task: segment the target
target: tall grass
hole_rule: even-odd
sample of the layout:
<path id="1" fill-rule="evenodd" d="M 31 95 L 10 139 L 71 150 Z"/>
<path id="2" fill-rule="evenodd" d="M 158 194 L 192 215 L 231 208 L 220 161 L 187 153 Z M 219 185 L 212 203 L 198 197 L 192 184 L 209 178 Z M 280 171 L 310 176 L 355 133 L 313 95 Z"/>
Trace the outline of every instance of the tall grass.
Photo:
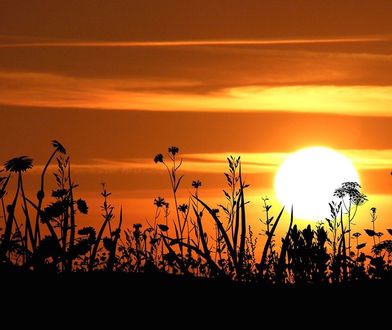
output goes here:
<path id="1" fill-rule="evenodd" d="M 33 160 L 26 156 L 17 157 L 7 161 L 0 173 L 1 224 L 2 232 L 0 243 L 0 270 L 19 269 L 34 271 L 66 272 L 77 271 L 86 272 L 105 271 L 178 274 L 210 278 L 222 278 L 244 282 L 283 283 L 337 283 L 356 280 L 389 278 L 392 272 L 392 239 L 381 240 L 383 233 L 376 231 L 376 207 L 370 209 L 370 221 L 373 229 L 366 229 L 364 233 L 373 238 L 373 245 L 368 254 L 364 252 L 366 244 L 360 242 L 361 232 L 353 232 L 355 216 L 367 199 L 357 183 L 347 182 L 335 190 L 336 201 L 330 203 L 331 216 L 314 228 L 309 225 L 301 230 L 294 221 L 295 204 L 288 215 L 281 209 L 275 213 L 267 198 L 261 200 L 261 209 L 264 213 L 261 228 L 251 227 L 247 215 L 247 205 L 246 192 L 249 186 L 243 179 L 241 159 L 234 157 L 228 157 L 228 172 L 224 174 L 228 188 L 223 191 L 224 202 L 215 207 L 207 204 L 200 194 L 201 181 L 197 180 L 192 181 L 193 193 L 182 202 L 177 192 L 182 188 L 181 159 L 178 147 L 170 147 L 166 157 L 159 153 L 154 159 L 155 163 L 162 164 L 167 172 L 172 193 L 173 206 L 160 196 L 154 200 L 155 210 L 153 221 L 146 226 L 136 223 L 130 228 L 123 229 L 124 220 L 122 207 L 117 210 L 111 203 L 111 194 L 103 184 L 102 191 L 101 222 L 95 227 L 78 228 L 79 218 L 88 213 L 88 206 L 85 200 L 76 197 L 78 185 L 73 181 L 70 160 L 64 147 L 57 141 L 52 141 L 53 150 L 41 172 L 36 201 L 27 195 L 24 184 L 24 174 L 33 167 Z M 48 170 L 53 162 L 57 168 L 53 174 L 57 185 L 50 191 L 45 185 Z M 287 216 L 289 223 L 282 238 L 277 240 L 277 227 L 283 228 L 282 221 Z M 265 239 L 255 238 L 254 232 L 263 235 Z M 14 192 L 9 188 L 11 182 L 16 182 Z M 392 229 L 387 229 L 388 234 L 392 235 Z"/>

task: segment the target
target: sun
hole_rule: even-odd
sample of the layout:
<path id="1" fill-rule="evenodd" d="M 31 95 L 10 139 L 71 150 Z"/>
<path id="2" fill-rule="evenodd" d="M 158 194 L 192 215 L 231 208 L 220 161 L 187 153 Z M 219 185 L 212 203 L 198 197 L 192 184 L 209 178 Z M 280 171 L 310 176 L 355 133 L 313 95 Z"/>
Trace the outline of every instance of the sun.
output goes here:
<path id="1" fill-rule="evenodd" d="M 305 220 L 310 220 L 314 221 L 323 220 L 330 215 L 329 203 L 333 198 L 333 194 L 335 189 L 341 186 L 342 183 L 350 181 L 360 183 L 358 173 L 351 161 L 346 157 L 337 151 L 324 147 L 310 147 L 299 150 L 286 158 L 277 171 L 274 184 L 276 196 L 281 204 L 291 208 L 293 204 L 295 217 Z"/>

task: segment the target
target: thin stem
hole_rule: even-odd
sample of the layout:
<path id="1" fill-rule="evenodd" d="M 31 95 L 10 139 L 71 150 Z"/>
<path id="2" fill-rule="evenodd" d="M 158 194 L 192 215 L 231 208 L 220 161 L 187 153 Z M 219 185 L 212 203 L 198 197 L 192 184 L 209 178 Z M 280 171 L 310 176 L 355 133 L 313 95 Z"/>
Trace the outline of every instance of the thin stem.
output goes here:
<path id="1" fill-rule="evenodd" d="M 34 240 L 36 242 L 41 240 L 40 228 L 39 223 L 40 212 L 42 207 L 44 196 L 44 181 L 46 172 L 49 165 L 53 159 L 56 154 L 58 150 L 56 149 L 51 155 L 46 163 L 41 175 L 41 179 L 40 194 L 36 197 L 38 197 L 38 207 L 35 221 L 35 225 Z"/>
<path id="2" fill-rule="evenodd" d="M 27 233 L 29 236 L 31 241 L 32 249 L 34 252 L 35 250 L 36 244 L 35 242 L 30 220 L 26 199 L 21 172 L 19 172 L 20 181 L 20 185 L 25 213 L 26 220 L 25 231 L 26 249 L 28 246 L 28 238 Z"/>
<path id="3" fill-rule="evenodd" d="M 20 189 L 20 179 L 18 176 L 18 181 L 17 188 L 10 211 L 7 218 L 5 231 L 3 241 L 0 247 L 0 260 L 4 260 L 3 259 L 6 255 L 8 251 L 11 238 L 13 221 L 14 221 L 14 215 Z"/>

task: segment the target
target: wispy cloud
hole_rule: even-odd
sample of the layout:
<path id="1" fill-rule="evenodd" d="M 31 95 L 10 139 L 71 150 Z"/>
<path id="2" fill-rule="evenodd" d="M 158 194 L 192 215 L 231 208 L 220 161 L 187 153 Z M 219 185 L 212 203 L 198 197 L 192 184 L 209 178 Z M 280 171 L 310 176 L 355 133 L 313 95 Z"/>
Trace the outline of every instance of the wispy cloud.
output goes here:
<path id="1" fill-rule="evenodd" d="M 172 80 L 160 81 L 144 79 L 108 79 L 76 78 L 58 75 L 37 73 L 3 72 L 0 76 L 0 104 L 26 106 L 65 108 L 112 109 L 127 110 L 182 111 L 277 111 L 349 114 L 369 116 L 392 116 L 392 86 L 345 86 L 323 85 L 269 86 L 245 86 L 226 88 L 203 94 L 192 91 L 190 87 L 199 85 L 198 81 Z M 180 87 L 189 87 L 185 92 Z"/>
<path id="2" fill-rule="evenodd" d="M 181 170 L 185 172 L 202 173 L 223 173 L 226 169 L 228 155 L 241 156 L 245 173 L 273 173 L 291 153 L 285 152 L 251 153 L 226 152 L 224 153 L 208 153 L 186 154 L 182 155 L 184 161 Z M 73 164 L 73 169 L 82 172 L 100 172 L 155 171 L 161 171 L 160 166 L 154 163 L 152 158 L 135 158 L 131 159 L 116 160 L 100 159 L 92 159 L 90 162 Z M 385 150 L 363 149 L 347 149 L 343 150 L 337 150 L 350 159 L 358 170 L 389 170 L 392 163 L 392 149 Z M 35 170 L 40 171 L 44 165 L 36 165 Z"/>
<path id="3" fill-rule="evenodd" d="M 310 44 L 353 43 L 379 42 L 390 41 L 392 40 L 390 36 L 366 36 L 362 37 L 325 38 L 291 39 L 253 39 L 249 40 L 245 39 L 229 40 L 187 40 L 165 41 L 59 41 L 21 42 L 23 41 L 9 43 L 9 42 L 0 44 L 0 48 L 30 48 L 69 47 L 153 47 L 167 47 L 212 46 L 257 46 Z"/>

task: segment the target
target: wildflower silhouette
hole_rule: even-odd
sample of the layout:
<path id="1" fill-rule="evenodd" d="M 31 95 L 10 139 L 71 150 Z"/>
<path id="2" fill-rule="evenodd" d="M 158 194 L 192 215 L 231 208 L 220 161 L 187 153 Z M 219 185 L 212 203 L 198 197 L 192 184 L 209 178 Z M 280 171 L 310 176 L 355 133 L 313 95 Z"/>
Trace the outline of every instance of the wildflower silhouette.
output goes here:
<path id="1" fill-rule="evenodd" d="M 157 163 L 162 163 L 163 161 L 163 155 L 161 154 L 157 154 L 154 158 L 154 162 Z"/>
<path id="2" fill-rule="evenodd" d="M 195 180 L 197 181 L 192 181 L 192 187 L 194 187 L 196 189 L 200 188 L 202 184 L 200 180 Z"/>
<path id="3" fill-rule="evenodd" d="M 165 199 L 161 197 L 156 197 L 158 198 L 154 199 L 154 205 L 155 205 L 159 208 L 164 207 L 166 204 Z"/>
<path id="4" fill-rule="evenodd" d="M 249 185 L 244 183 L 240 158 L 232 157 L 227 158 L 229 171 L 225 174 L 228 188 L 224 192 L 225 202 L 214 207 L 204 202 L 197 192 L 202 184 L 200 180 L 192 181 L 192 193 L 186 199 L 179 194 L 183 177 L 180 173 L 182 162 L 179 147 L 169 146 L 166 157 L 159 153 L 154 159 L 155 163 L 162 164 L 168 175 L 174 203 L 170 205 L 162 196 L 153 199 L 155 210 L 154 222 L 146 225 L 136 223 L 122 230 L 123 214 L 121 206 L 118 217 L 111 202 L 111 193 L 107 191 L 106 185 L 102 184 L 101 222 L 93 226 L 80 227 L 79 217 L 90 212 L 87 202 L 81 198 L 74 198 L 77 185 L 72 181 L 70 159 L 65 153 L 65 148 L 57 141 L 52 141 L 53 151 L 46 165 L 56 158 L 55 186 L 48 195 L 48 202 L 43 203 L 45 186 L 40 182 L 37 204 L 25 194 L 23 182 L 24 175 L 33 165 L 32 159 L 26 156 L 13 158 L 4 164 L 4 170 L 0 170 L 0 196 L 5 228 L 0 238 L 0 271 L 6 267 L 25 270 L 59 272 L 120 272 L 186 275 L 187 280 L 192 276 L 254 283 L 275 284 L 305 284 L 338 283 L 349 281 L 388 279 L 392 273 L 392 239 L 384 239 L 384 233 L 374 226 L 378 216 L 376 207 L 370 208 L 372 229 L 365 229 L 365 234 L 373 239 L 373 247 L 367 247 L 360 232 L 351 232 L 357 208 L 366 202 L 367 198 L 360 190 L 359 183 L 347 182 L 337 188 L 334 195 L 339 200 L 330 202 L 331 215 L 327 220 L 325 229 L 322 223 L 300 229 L 294 222 L 294 207 L 291 211 L 287 227 L 280 240 L 277 228 L 284 223 L 284 208 L 275 213 L 267 198 L 262 199 L 260 207 L 263 211 L 262 228 L 257 231 L 265 236 L 263 240 L 254 237 L 252 226 L 248 223 L 245 190 Z M 356 253 L 349 251 L 346 255 L 346 235 L 355 242 Z M 38 218 L 38 227 L 29 220 L 33 211 Z M 15 190 L 10 204 L 6 205 L 5 201 L 14 186 Z M 42 230 L 45 236 L 41 237 L 39 228 L 44 226 L 46 230 Z M 392 228 L 387 228 L 385 234 L 392 235 Z M 8 185 L 14 178 L 18 179 L 15 185 Z"/>
<path id="5" fill-rule="evenodd" d="M 178 206 L 178 210 L 181 212 L 186 213 L 188 209 L 188 205 L 186 204 L 182 204 Z"/>
<path id="6" fill-rule="evenodd" d="M 19 156 L 21 157 L 16 157 L 11 159 L 4 164 L 5 169 L 10 172 L 19 173 L 24 172 L 33 167 L 33 160 L 27 156 Z"/>
<path id="7" fill-rule="evenodd" d="M 174 146 L 170 147 L 168 149 L 169 154 L 170 154 L 174 157 L 175 155 L 179 153 L 179 148 Z"/>
<path id="8" fill-rule="evenodd" d="M 341 186 L 334 191 L 334 196 L 340 199 L 347 213 L 347 221 L 348 229 L 347 227 L 348 237 L 348 249 L 350 255 L 351 253 L 351 227 L 354 219 L 357 213 L 358 207 L 364 204 L 368 200 L 366 195 L 360 192 L 361 186 L 356 182 L 344 182 Z M 348 197 L 348 201 L 346 200 Z M 354 208 L 354 210 L 351 209 Z"/>

